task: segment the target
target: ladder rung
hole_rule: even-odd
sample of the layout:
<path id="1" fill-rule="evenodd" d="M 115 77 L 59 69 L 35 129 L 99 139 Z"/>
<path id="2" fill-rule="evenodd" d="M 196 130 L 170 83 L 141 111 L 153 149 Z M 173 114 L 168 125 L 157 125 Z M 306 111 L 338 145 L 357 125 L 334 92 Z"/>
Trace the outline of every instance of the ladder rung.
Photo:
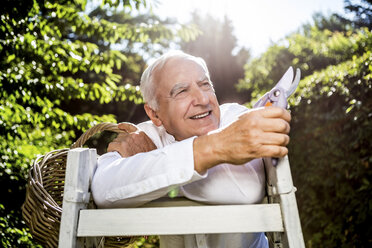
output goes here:
<path id="1" fill-rule="evenodd" d="M 165 207 L 133 208 L 111 209 L 94 209 L 80 210 L 79 222 L 77 233 L 77 237 L 98 236 L 118 236 L 161 235 L 190 234 L 213 233 L 234 233 L 257 232 L 284 232 L 282 217 L 279 204 L 255 204 L 253 205 L 230 205 L 208 206 Z"/>

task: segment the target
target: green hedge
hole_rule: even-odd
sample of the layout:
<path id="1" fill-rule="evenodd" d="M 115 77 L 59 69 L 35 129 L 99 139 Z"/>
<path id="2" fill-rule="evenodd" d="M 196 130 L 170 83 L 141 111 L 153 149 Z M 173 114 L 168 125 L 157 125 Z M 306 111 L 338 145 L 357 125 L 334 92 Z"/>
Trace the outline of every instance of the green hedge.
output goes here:
<path id="1" fill-rule="evenodd" d="M 294 182 L 298 189 L 297 196 L 301 220 L 307 247 L 372 247 L 372 228 L 370 224 L 372 209 L 371 188 L 372 142 L 372 33 L 366 29 L 344 32 L 332 32 L 313 28 L 308 32 L 291 34 L 280 43 L 274 45 L 264 54 L 246 66 L 246 78 L 240 82 L 240 87 L 250 90 L 253 97 L 258 97 L 265 91 L 271 88 L 290 65 L 301 68 L 303 76 L 297 91 L 289 100 L 292 116 L 289 153 Z"/>

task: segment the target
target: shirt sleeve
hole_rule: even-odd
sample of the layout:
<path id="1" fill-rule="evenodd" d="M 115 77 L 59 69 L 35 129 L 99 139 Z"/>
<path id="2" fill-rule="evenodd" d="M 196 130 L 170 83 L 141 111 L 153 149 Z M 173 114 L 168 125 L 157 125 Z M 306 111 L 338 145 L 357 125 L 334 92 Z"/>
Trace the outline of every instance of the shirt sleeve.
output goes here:
<path id="1" fill-rule="evenodd" d="M 152 200 L 157 199 L 167 194 L 169 189 L 174 187 L 183 185 L 206 177 L 208 175 L 200 175 L 194 170 L 193 151 L 193 141 L 195 137 L 148 152 L 137 154 L 131 157 L 125 158 L 121 157 L 117 152 L 112 152 L 105 154 L 98 159 L 98 165 L 92 181 L 92 191 L 95 202 L 99 208 L 129 207 L 133 207 L 141 205 Z"/>

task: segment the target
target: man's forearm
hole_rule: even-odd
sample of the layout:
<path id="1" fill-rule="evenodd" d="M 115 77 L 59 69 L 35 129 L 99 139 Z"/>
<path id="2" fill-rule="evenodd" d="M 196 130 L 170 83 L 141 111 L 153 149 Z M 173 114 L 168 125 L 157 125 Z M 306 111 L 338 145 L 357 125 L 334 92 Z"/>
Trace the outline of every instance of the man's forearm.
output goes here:
<path id="1" fill-rule="evenodd" d="M 139 205 L 158 198 L 167 193 L 170 187 L 183 185 L 205 178 L 194 171 L 193 150 L 193 139 L 188 139 L 181 142 L 177 142 L 167 146 L 148 152 L 140 153 L 123 159 L 118 153 L 108 153 L 101 156 L 98 161 L 98 166 L 93 178 L 92 186 L 92 190 L 95 202 L 100 207 L 130 207 Z"/>

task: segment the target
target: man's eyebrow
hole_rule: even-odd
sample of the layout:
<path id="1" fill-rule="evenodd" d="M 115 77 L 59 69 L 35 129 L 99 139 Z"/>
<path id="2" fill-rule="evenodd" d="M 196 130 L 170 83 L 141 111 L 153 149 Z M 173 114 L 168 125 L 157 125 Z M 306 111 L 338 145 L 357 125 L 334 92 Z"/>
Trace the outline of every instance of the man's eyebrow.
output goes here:
<path id="1" fill-rule="evenodd" d="M 190 86 L 188 85 L 190 84 L 183 82 L 178 82 L 180 83 L 176 83 L 172 88 L 170 92 L 170 96 L 173 97 L 179 89 L 184 89 Z M 206 76 L 201 77 L 198 81 L 197 83 L 199 84 L 200 83 L 206 81 L 210 81 L 208 77 L 208 76 L 204 75 Z"/>
<path id="2" fill-rule="evenodd" d="M 181 83 L 176 83 L 172 88 L 170 92 L 170 96 L 173 97 L 176 92 L 180 89 L 183 89 L 188 87 L 188 83 L 184 83 L 180 82 Z"/>
<path id="3" fill-rule="evenodd" d="M 209 76 L 204 75 L 206 76 L 201 77 L 198 81 L 198 83 L 206 81 L 210 81 L 211 80 L 207 77 Z"/>

